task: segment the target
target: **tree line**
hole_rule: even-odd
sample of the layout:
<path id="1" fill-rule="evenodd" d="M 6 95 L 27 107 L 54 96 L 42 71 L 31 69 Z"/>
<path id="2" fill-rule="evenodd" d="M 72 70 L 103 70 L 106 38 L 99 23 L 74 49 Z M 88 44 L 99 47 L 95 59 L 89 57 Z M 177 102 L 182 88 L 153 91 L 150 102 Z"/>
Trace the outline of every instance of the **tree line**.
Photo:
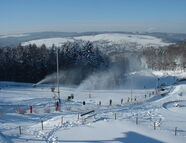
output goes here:
<path id="1" fill-rule="evenodd" d="M 157 48 L 150 47 L 143 50 L 143 57 L 145 57 L 148 68 L 155 70 L 173 70 L 177 69 L 182 70 L 186 69 L 186 41 L 184 41 L 177 44 L 170 45 L 165 47 Z"/>
<path id="2" fill-rule="evenodd" d="M 64 70 L 66 71 L 72 69 L 80 72 L 79 76 L 78 81 L 75 81 L 75 85 L 79 83 L 88 76 L 92 73 L 102 69 L 108 68 L 109 64 L 109 58 L 101 52 L 98 48 L 93 46 L 92 42 L 86 42 L 82 43 L 78 42 L 67 42 L 63 46 L 56 48 L 54 45 L 48 49 L 44 44 L 40 47 L 34 44 L 33 45 L 23 46 L 20 45 L 15 47 L 0 47 L 0 81 L 8 81 L 29 82 L 36 83 L 45 77 L 45 76 L 56 72 L 56 55 L 57 49 L 59 54 L 59 66 L 60 70 Z"/>
<path id="3" fill-rule="evenodd" d="M 102 71 L 108 71 L 112 71 L 115 81 L 120 82 L 124 77 L 126 73 L 132 70 L 138 70 L 144 62 L 140 62 L 141 58 L 146 63 L 148 68 L 154 70 L 165 70 L 186 69 L 186 42 L 182 42 L 178 44 L 157 48 L 152 47 L 146 48 L 141 52 L 129 52 L 121 50 L 116 50 L 114 45 L 108 47 L 114 49 L 109 53 L 104 51 L 104 49 L 108 49 L 107 45 L 104 47 L 99 47 L 100 45 L 92 42 L 78 41 L 73 42 L 65 42 L 62 46 L 58 47 L 53 46 L 48 48 L 43 44 L 43 45 L 39 47 L 36 44 L 24 46 L 20 45 L 13 47 L 0 47 L 0 81 L 6 81 L 29 82 L 35 83 L 41 80 L 48 75 L 56 72 L 56 53 L 58 50 L 59 56 L 59 67 L 63 74 L 64 74 L 63 83 L 72 84 L 78 85 L 80 83 L 89 76 L 94 73 Z"/>

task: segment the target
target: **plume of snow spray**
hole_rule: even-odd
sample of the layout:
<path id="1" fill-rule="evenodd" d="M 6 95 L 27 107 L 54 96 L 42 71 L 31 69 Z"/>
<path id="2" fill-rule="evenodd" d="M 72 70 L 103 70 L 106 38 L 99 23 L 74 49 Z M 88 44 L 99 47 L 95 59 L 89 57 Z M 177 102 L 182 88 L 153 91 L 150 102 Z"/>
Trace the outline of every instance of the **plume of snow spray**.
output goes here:
<path id="1" fill-rule="evenodd" d="M 62 70 L 59 72 L 59 80 L 61 84 L 71 85 L 79 83 L 82 79 L 83 75 L 81 73 L 81 69 L 77 69 L 73 68 L 74 69 Z M 48 75 L 43 79 L 34 85 L 37 85 L 45 83 L 56 83 L 56 81 L 57 75 L 56 77 L 56 73 L 57 72 L 53 73 L 49 75 Z"/>
<path id="2" fill-rule="evenodd" d="M 86 79 L 82 82 L 77 90 L 85 90 L 104 89 L 110 89 L 117 88 L 124 89 L 122 88 L 128 89 L 135 88 L 154 87 L 156 84 L 156 77 L 153 76 L 155 75 L 152 75 L 151 71 L 147 71 L 145 59 L 139 57 L 135 55 L 132 54 L 128 56 L 129 61 L 128 64 L 122 61 L 122 57 L 119 57 L 116 61 L 120 63 L 114 63 L 112 67 L 108 70 L 92 74 Z"/>
<path id="3" fill-rule="evenodd" d="M 106 70 L 91 74 L 85 79 L 82 69 L 74 69 L 64 70 L 60 71 L 59 76 L 60 83 L 67 85 L 75 85 L 79 84 L 77 91 L 80 90 L 84 90 L 103 89 L 124 88 L 131 88 L 131 80 L 133 80 L 133 87 L 140 87 L 147 86 L 144 80 L 148 80 L 150 83 L 155 78 L 148 72 L 144 70 L 145 68 L 146 63 L 144 59 L 139 59 L 139 57 L 135 57 L 133 54 L 128 57 L 129 61 L 127 64 L 125 57 L 123 57 L 119 56 L 117 60 L 113 62 L 110 68 Z M 44 83 L 56 83 L 56 73 L 47 76 L 36 84 L 37 85 Z M 139 71 L 143 71 L 143 73 L 141 72 Z M 144 83 L 144 85 L 142 84 L 140 83 Z M 138 72 L 133 72 L 136 71 Z"/>
<path id="4" fill-rule="evenodd" d="M 37 85 L 45 83 L 55 83 L 56 79 L 56 73 L 52 73 L 54 74 L 48 75 L 43 79 L 34 85 Z"/>

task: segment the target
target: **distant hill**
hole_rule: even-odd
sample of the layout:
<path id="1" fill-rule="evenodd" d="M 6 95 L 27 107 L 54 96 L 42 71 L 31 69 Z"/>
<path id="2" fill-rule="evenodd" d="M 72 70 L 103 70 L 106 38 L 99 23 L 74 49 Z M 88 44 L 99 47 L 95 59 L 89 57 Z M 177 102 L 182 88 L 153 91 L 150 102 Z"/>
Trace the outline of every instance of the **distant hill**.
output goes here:
<path id="1" fill-rule="evenodd" d="M 0 45 L 1 47 L 6 46 L 14 46 L 20 44 L 20 43 L 29 41 L 34 40 L 52 38 L 59 38 L 72 37 L 87 36 L 91 36 L 93 35 L 115 33 L 122 34 L 139 35 L 144 35 L 151 36 L 162 39 L 164 42 L 171 43 L 176 43 L 181 41 L 186 40 L 186 34 L 172 33 L 161 33 L 157 32 L 153 33 L 141 33 L 125 32 L 121 32 L 115 31 L 117 32 L 85 32 L 81 33 L 71 32 L 42 32 L 30 33 L 26 33 L 14 35 L 0 35 Z"/>
<path id="2" fill-rule="evenodd" d="M 42 46 L 42 44 L 45 44 L 47 48 L 48 47 L 52 47 L 53 44 L 57 45 L 55 46 L 60 46 L 66 42 L 68 41 L 70 42 L 78 40 L 88 41 L 100 43 L 104 44 L 115 45 L 113 44 L 122 45 L 125 49 L 126 47 L 131 48 L 129 47 L 134 48 L 148 47 L 152 46 L 154 47 L 165 46 L 169 45 L 172 43 L 165 42 L 160 38 L 158 38 L 154 36 L 145 35 L 137 34 L 116 33 L 103 33 L 105 34 L 88 35 L 84 34 L 83 36 L 63 37 L 64 38 L 59 37 L 55 38 L 51 38 L 32 40 L 27 42 L 23 42 L 22 45 L 36 44 L 38 46 Z"/>

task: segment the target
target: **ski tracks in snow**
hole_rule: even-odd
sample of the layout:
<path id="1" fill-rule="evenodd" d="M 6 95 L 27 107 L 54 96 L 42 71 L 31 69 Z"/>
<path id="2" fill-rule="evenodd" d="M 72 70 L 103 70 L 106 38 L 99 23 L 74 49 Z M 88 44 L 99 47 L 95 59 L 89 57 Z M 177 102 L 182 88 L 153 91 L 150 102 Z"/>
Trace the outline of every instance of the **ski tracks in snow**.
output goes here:
<path id="1" fill-rule="evenodd" d="M 33 126 L 28 129 L 28 133 L 33 135 L 38 138 L 42 138 L 46 143 L 58 143 L 58 139 L 55 135 L 56 132 L 60 129 L 68 129 L 79 126 L 89 125 L 96 122 L 103 120 L 114 120 L 114 114 L 117 113 L 117 119 L 122 119 L 135 121 L 133 120 L 138 116 L 139 119 L 144 123 L 148 121 L 153 122 L 159 120 L 163 118 L 161 114 L 157 110 L 162 107 L 158 106 L 152 105 L 150 101 L 144 102 L 143 100 L 142 102 L 130 104 L 117 105 L 107 106 L 101 106 L 97 105 L 91 106 L 96 113 L 96 118 L 92 120 L 90 119 L 89 121 L 89 119 L 85 121 L 82 119 L 77 120 L 77 114 L 74 114 L 73 111 L 69 111 L 70 115 L 65 112 L 65 115 L 60 115 L 51 119 L 44 121 L 43 126 L 44 124 L 44 130 L 41 129 L 41 123 L 39 123 Z M 61 123 L 61 117 L 63 116 L 65 121 L 66 122 Z M 81 110 L 81 112 L 86 112 L 88 108 L 83 110 L 85 111 Z"/>

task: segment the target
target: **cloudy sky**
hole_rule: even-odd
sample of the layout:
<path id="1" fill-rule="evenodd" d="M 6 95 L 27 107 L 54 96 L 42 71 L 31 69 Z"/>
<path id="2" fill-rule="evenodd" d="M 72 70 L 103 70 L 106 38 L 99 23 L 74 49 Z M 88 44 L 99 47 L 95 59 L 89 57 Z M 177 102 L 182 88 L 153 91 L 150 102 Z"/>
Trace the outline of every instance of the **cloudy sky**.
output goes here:
<path id="1" fill-rule="evenodd" d="M 171 32 L 186 33 L 186 0 L 0 0 L 0 34 L 7 34 L 44 31 L 55 31 L 74 32 L 97 31 L 128 31 L 137 32 L 135 31 L 144 32 L 144 31 L 151 32 Z"/>

